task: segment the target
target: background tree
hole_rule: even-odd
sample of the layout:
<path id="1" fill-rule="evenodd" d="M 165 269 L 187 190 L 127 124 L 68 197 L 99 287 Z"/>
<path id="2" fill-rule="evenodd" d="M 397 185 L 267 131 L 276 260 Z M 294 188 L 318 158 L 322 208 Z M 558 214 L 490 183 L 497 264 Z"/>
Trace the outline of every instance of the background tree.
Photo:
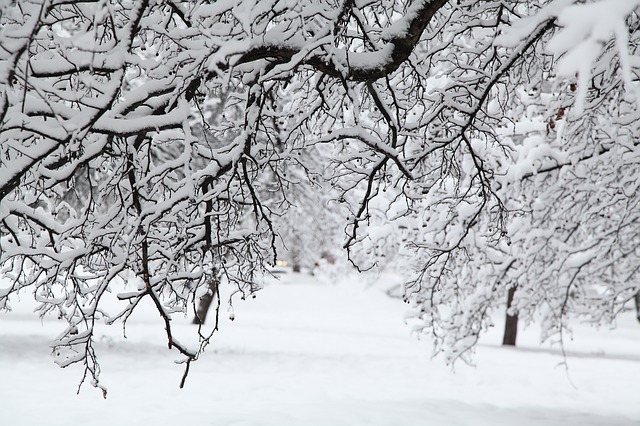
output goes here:
<path id="1" fill-rule="evenodd" d="M 326 181 L 347 211 L 344 246 L 352 262 L 363 270 L 376 262 L 366 256 L 396 245 L 416 274 L 408 281 L 406 297 L 416 305 L 420 331 L 431 334 L 450 360 L 464 356 L 490 321 L 490 311 L 504 305 L 509 289 L 514 289 L 512 311 L 527 322 L 542 312 L 544 337 L 562 336 L 569 317 L 580 314 L 593 321 L 611 321 L 638 289 L 636 273 L 637 100 L 635 96 L 638 2 L 605 0 L 572 5 L 571 1 L 323 1 L 139 1 L 100 0 L 81 2 L 36 0 L 1 3 L 0 29 L 0 215 L 3 276 L 11 282 L 0 289 L 0 308 L 21 288 L 32 288 L 42 314 L 54 312 L 69 323 L 55 344 L 58 364 L 82 363 L 95 386 L 100 386 L 92 335 L 96 321 L 125 321 L 144 297 L 153 301 L 166 328 L 168 345 L 184 355 L 187 368 L 211 338 L 200 329 L 201 348 L 187 348 L 173 338 L 170 317 L 196 308 L 197 299 L 219 277 L 245 294 L 255 291 L 254 277 L 276 259 L 276 220 L 304 199 L 290 195 L 302 186 Z M 116 281 L 129 281 L 129 290 L 117 296 L 127 302 L 120 313 L 105 312 L 100 302 Z M 91 189 L 73 205 L 64 199 L 82 180 Z M 405 234 L 394 243 L 393 224 Z"/>

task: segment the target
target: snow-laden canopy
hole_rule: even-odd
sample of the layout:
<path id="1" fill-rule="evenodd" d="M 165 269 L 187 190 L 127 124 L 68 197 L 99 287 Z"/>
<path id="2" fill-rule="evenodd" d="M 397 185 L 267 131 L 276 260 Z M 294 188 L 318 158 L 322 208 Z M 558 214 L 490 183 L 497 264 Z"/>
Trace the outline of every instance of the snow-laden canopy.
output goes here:
<path id="1" fill-rule="evenodd" d="M 577 314 L 593 321 L 610 321 L 637 291 L 638 193 L 638 1 L 428 1 L 355 0 L 85 1 L 26 0 L 0 2 L 0 263 L 11 284 L 0 288 L 0 309 L 22 288 L 31 287 L 43 314 L 53 312 L 69 324 L 54 342 L 62 366 L 81 361 L 96 385 L 99 371 L 92 344 L 95 321 L 126 321 L 141 300 L 152 299 L 166 328 L 169 348 L 176 347 L 190 363 L 200 352 L 173 339 L 170 319 L 175 313 L 193 312 L 199 298 L 221 280 L 235 285 L 242 295 L 253 292 L 265 266 L 275 263 L 277 247 L 292 245 L 308 259 L 318 258 L 340 240 L 350 261 L 360 269 L 395 266 L 407 274 L 406 299 L 414 303 L 424 331 L 454 360 L 472 347 L 494 308 L 503 306 L 511 289 L 510 312 L 530 321 L 540 313 L 545 337 L 562 334 L 569 316 Z M 105 312 L 99 303 L 115 280 L 126 280 L 131 290 L 118 296 L 126 302 L 121 312 Z M 210 341 L 212 330 L 199 329 L 202 346 Z"/>

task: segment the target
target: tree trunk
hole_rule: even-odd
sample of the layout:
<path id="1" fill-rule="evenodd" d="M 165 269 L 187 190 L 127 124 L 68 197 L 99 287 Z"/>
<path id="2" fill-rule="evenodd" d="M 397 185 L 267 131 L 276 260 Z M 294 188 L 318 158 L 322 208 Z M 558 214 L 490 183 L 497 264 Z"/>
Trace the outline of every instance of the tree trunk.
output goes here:
<path id="1" fill-rule="evenodd" d="M 206 293 L 200 298 L 196 312 L 196 315 L 191 323 L 201 325 L 205 323 L 206 317 L 210 307 L 218 292 L 219 277 L 216 271 L 208 282 L 208 288 Z"/>
<path id="2" fill-rule="evenodd" d="M 518 317 L 517 313 L 513 315 L 509 315 L 509 309 L 511 308 L 516 289 L 516 286 L 514 286 L 509 289 L 507 297 L 507 312 L 505 316 L 505 326 L 503 340 L 503 345 L 512 346 L 516 345 L 517 332 L 518 326 Z"/>
<path id="3" fill-rule="evenodd" d="M 294 246 L 291 253 L 292 269 L 293 272 L 298 273 L 301 271 L 301 243 L 300 238 L 296 237 L 294 239 Z"/>
<path id="4" fill-rule="evenodd" d="M 634 298 L 635 299 L 636 313 L 637 318 L 640 323 L 640 289 L 636 294 Z"/>

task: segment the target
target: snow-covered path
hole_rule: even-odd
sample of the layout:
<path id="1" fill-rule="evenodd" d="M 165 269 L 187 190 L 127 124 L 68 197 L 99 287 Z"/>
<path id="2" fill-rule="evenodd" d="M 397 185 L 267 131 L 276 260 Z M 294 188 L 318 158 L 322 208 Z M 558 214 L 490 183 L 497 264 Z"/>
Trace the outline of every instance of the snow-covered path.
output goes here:
<path id="1" fill-rule="evenodd" d="M 87 384 L 77 396 L 78 369 L 59 370 L 51 361 L 47 341 L 55 336 L 60 325 L 55 319 L 41 323 L 29 311 L 29 303 L 19 304 L 12 313 L 0 315 L 0 425 L 179 425 L 516 425 L 640 425 L 640 326 L 630 314 L 623 317 L 615 331 L 579 328 L 568 346 L 568 372 L 558 351 L 537 347 L 535 329 L 521 334 L 522 348 L 506 349 L 499 347 L 499 330 L 485 338 L 476 356 L 477 367 L 457 364 L 454 372 L 439 359 L 429 360 L 430 346 L 411 337 L 402 317 L 407 306 L 384 295 L 384 285 L 357 283 L 324 284 L 304 275 L 291 274 L 263 289 L 256 299 L 235 303 L 235 322 L 225 319 L 213 345 L 192 368 L 185 389 L 177 389 L 183 368 L 172 363 L 179 356 L 166 350 L 161 326 L 153 312 L 143 312 L 129 323 L 126 341 L 115 327 L 104 328 L 99 351 L 103 383 L 110 390 L 106 400 Z M 185 323 L 174 326 L 186 333 L 193 327 Z"/>

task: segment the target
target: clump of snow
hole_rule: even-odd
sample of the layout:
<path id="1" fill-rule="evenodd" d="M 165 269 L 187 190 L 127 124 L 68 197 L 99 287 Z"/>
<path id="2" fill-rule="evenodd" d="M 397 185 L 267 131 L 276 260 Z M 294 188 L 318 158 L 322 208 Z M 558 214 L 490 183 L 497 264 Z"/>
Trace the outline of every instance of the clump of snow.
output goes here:
<path id="1" fill-rule="evenodd" d="M 631 77 L 629 54 L 627 45 L 628 39 L 625 19 L 632 11 L 640 5 L 640 0 L 603 0 L 590 4 L 579 4 L 565 8 L 558 16 L 558 24 L 564 27 L 548 44 L 549 51 L 561 57 L 559 61 L 557 70 L 560 75 L 571 76 L 578 75 L 578 90 L 576 102 L 576 113 L 580 114 L 583 110 L 588 84 L 591 77 L 591 70 L 598 57 L 602 54 L 605 43 L 615 37 L 617 41 L 618 52 L 624 72 L 628 90 L 634 90 Z"/>

